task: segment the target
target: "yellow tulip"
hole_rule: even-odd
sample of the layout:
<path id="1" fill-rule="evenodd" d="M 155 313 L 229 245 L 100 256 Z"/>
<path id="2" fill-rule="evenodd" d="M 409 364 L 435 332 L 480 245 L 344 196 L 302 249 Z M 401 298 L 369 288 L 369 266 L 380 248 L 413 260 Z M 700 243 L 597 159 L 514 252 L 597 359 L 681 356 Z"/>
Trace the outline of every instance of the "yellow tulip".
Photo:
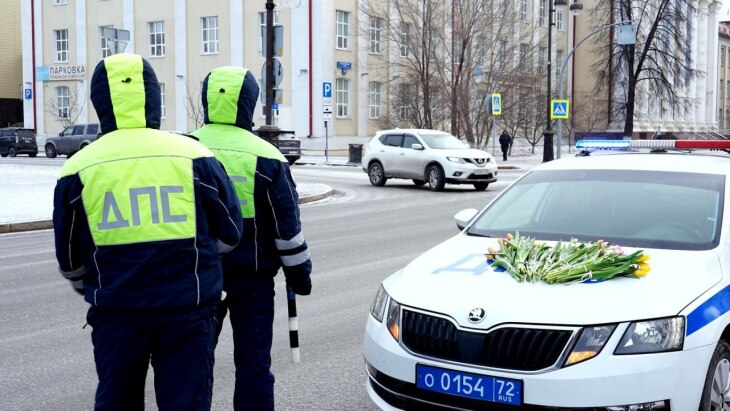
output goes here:
<path id="1" fill-rule="evenodd" d="M 649 260 L 650 258 L 651 257 L 647 254 L 643 254 L 636 260 L 639 262 L 645 262 Z"/>
<path id="2" fill-rule="evenodd" d="M 635 276 L 640 278 L 646 276 L 648 272 L 649 271 L 639 269 L 639 270 L 634 271 L 634 273 L 633 273 Z"/>
<path id="3" fill-rule="evenodd" d="M 648 272 L 649 270 L 650 272 L 651 268 L 649 264 L 644 262 L 640 262 L 639 265 L 639 270 L 643 270 Z"/>

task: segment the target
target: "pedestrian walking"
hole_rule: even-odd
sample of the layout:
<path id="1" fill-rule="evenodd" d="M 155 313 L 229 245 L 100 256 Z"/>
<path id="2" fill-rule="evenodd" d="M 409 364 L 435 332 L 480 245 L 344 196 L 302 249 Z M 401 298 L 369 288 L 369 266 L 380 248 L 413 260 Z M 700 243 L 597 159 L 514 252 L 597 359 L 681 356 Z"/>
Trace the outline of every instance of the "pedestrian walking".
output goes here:
<path id="1" fill-rule="evenodd" d="M 505 128 L 499 138 L 499 144 L 500 142 L 501 149 L 503 156 L 503 161 L 507 161 L 507 155 L 512 142 L 512 138 Z"/>
<path id="2" fill-rule="evenodd" d="M 231 177 L 242 207 L 244 234 L 238 246 L 223 258 L 225 300 L 219 313 L 219 333 L 228 309 L 233 333 L 236 379 L 233 403 L 235 410 L 274 410 L 274 377 L 270 370 L 274 311 L 274 277 L 282 267 L 287 287 L 298 295 L 308 295 L 311 291 L 310 275 L 312 267 L 308 249 L 302 231 L 297 191 L 287 161 L 277 148 L 252 133 L 253 116 L 260 89 L 253 74 L 244 68 L 227 66 L 214 69 L 206 76 L 203 84 L 202 99 L 205 126 L 191 133 L 211 149 L 223 164 Z"/>
<path id="3" fill-rule="evenodd" d="M 219 252 L 232 249 L 240 239 L 242 228 L 240 206 L 233 187 L 223 168 L 207 148 L 193 139 L 159 130 L 161 113 L 159 84 L 151 65 L 142 57 L 132 54 L 116 54 L 101 61 L 95 68 L 90 85 L 90 97 L 97 112 L 104 137 L 87 146 L 65 162 L 55 188 L 53 217 L 56 255 L 61 273 L 91 306 L 87 313 L 98 377 L 95 410 L 143 410 L 145 406 L 145 382 L 150 362 L 154 370 L 154 384 L 158 410 L 211 410 L 216 314 L 222 293 L 222 271 Z"/>

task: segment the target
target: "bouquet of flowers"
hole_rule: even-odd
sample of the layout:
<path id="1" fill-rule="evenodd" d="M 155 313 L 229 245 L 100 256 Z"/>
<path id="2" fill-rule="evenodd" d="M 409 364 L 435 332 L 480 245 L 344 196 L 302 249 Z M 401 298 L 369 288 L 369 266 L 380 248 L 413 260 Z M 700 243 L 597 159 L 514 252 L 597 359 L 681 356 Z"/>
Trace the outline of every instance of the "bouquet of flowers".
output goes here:
<path id="1" fill-rule="evenodd" d="M 600 240 L 593 243 L 580 243 L 574 238 L 566 243 L 560 242 L 551 247 L 530 237 L 521 237 L 518 231 L 515 236 L 508 233 L 503 239 L 499 239 L 499 249 L 489 248 L 487 258 L 494 267 L 502 267 L 519 282 L 531 282 L 544 281 L 551 284 L 597 281 L 602 281 L 621 276 L 640 278 L 646 275 L 650 269 L 648 262 L 649 256 L 639 250 L 627 255 L 619 246 Z"/>

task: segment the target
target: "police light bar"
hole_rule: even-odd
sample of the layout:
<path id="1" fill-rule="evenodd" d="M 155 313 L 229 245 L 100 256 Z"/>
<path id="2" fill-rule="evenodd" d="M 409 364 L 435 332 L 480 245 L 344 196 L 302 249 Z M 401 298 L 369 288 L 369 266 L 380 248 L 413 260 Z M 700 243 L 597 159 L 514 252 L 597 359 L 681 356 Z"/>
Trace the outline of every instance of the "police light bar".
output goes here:
<path id="1" fill-rule="evenodd" d="M 716 150 L 730 150 L 730 140 L 580 140 L 576 142 L 576 149 L 612 150 L 647 149 L 672 150 L 699 150 L 703 149 Z"/>

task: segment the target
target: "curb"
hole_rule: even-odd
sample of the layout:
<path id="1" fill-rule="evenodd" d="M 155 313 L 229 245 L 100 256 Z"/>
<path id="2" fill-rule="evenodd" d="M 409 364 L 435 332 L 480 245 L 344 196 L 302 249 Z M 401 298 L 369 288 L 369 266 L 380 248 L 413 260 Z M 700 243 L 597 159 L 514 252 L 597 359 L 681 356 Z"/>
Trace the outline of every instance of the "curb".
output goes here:
<path id="1" fill-rule="evenodd" d="M 10 233 L 24 231 L 29 231 L 49 229 L 53 228 L 52 220 L 44 220 L 42 221 L 27 222 L 17 223 L 12 223 L 0 224 L 0 234 L 6 233 Z"/>
<path id="2" fill-rule="evenodd" d="M 299 204 L 303 204 L 311 202 L 320 200 L 333 195 L 335 194 L 335 190 L 334 189 L 330 189 L 329 191 L 323 193 L 301 197 L 300 196 L 299 203 Z"/>
<path id="3" fill-rule="evenodd" d="M 0 224 L 0 234 L 40 230 L 51 229 L 53 228 L 53 224 L 52 220 L 41 220 L 43 221 L 38 221 L 14 223 L 10 223 Z M 328 191 L 323 193 L 300 197 L 299 203 L 303 204 L 323 199 L 332 195 L 336 192 L 333 188 Z"/>

